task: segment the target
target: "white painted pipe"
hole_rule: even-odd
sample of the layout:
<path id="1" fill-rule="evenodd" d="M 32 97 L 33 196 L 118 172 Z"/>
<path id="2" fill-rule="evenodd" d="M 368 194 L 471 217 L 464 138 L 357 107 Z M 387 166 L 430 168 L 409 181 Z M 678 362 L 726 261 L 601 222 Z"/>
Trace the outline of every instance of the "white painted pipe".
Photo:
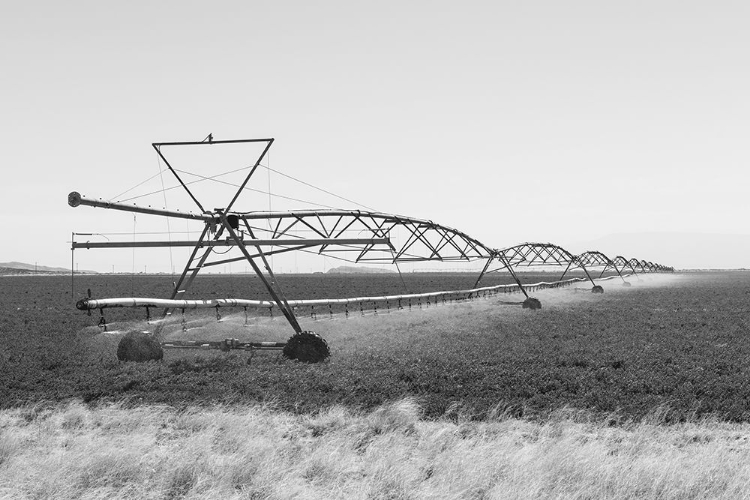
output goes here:
<path id="1" fill-rule="evenodd" d="M 235 307 L 246 307 L 263 308 L 276 307 L 276 303 L 269 300 L 256 300 L 227 298 L 223 299 L 192 300 L 184 299 L 126 298 L 112 298 L 108 299 L 83 299 L 77 303 L 76 307 L 81 310 L 91 310 L 115 307 L 150 307 L 184 309 L 191 309 Z M 461 290 L 430 292 L 425 293 L 331 299 L 288 300 L 289 305 L 293 307 L 339 305 L 345 305 L 361 303 L 391 302 L 438 297 L 450 295 L 466 295 L 508 289 L 518 288 L 517 284 L 508 284 Z M 542 282 L 523 285 L 527 288 L 535 287 L 544 288 L 585 280 L 581 278 L 572 278 L 567 280 L 555 282 Z"/>

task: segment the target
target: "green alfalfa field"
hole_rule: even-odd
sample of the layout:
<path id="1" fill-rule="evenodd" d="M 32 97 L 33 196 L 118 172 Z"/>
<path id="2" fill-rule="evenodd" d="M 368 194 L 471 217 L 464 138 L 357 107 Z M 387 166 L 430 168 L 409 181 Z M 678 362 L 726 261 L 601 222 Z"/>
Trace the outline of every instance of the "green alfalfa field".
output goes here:
<path id="1" fill-rule="evenodd" d="M 536 312 L 503 303 L 521 300 L 518 295 L 501 295 L 472 301 L 386 310 L 328 314 L 299 311 L 303 327 L 321 333 L 329 342 L 332 354 L 328 363 L 305 365 L 269 353 L 167 352 L 164 361 L 143 364 L 119 363 L 114 354 L 120 331 L 145 325 L 144 311 L 104 311 L 111 332 L 100 332 L 97 313 L 89 317 L 73 306 L 89 287 L 95 296 L 165 295 L 171 283 L 160 277 L 92 277 L 71 295 L 69 277 L 1 277 L 2 303 L 0 366 L 0 497 L 23 498 L 743 498 L 750 492 L 750 339 L 750 272 L 650 274 L 624 288 L 615 280 L 605 281 L 605 294 L 590 294 L 590 285 L 536 292 L 544 307 Z M 188 333 L 177 328 L 169 335 L 216 339 L 232 336 L 246 340 L 283 340 L 291 334 L 281 318 L 222 311 L 221 321 L 204 315 L 187 317 Z M 287 280 L 291 298 L 346 295 L 345 285 L 368 291 L 380 277 L 308 277 Z M 224 296 L 247 284 L 247 277 L 215 277 L 199 283 L 202 295 Z M 445 286 L 440 277 L 426 277 L 425 288 Z"/>

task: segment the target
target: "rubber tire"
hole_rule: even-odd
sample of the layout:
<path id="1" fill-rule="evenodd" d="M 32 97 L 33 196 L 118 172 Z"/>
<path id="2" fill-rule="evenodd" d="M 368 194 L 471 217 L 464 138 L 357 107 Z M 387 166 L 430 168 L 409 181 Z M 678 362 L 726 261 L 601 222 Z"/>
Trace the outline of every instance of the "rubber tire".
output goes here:
<path id="1" fill-rule="evenodd" d="M 322 362 L 330 356 L 330 350 L 325 340 L 319 335 L 309 331 L 303 331 L 290 337 L 283 349 L 282 353 L 284 357 L 306 363 L 315 363 Z"/>
<path id="2" fill-rule="evenodd" d="M 522 304 L 522 308 L 527 309 L 535 310 L 537 309 L 541 309 L 542 306 L 540 301 L 536 298 L 530 297 L 525 300 Z"/>
<path id="3" fill-rule="evenodd" d="M 163 359 L 163 349 L 159 342 L 147 333 L 135 331 L 130 331 L 119 341 L 117 352 L 117 357 L 119 361 L 134 362 L 157 361 Z"/>

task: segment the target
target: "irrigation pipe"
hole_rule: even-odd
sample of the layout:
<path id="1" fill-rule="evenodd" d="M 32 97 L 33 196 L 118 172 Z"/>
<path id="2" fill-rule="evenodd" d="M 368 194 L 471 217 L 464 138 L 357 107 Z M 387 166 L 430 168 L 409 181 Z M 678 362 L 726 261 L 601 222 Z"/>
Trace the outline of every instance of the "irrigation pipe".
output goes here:
<path id="1" fill-rule="evenodd" d="M 187 300 L 182 299 L 178 300 L 147 298 L 121 298 L 95 299 L 87 298 L 79 301 L 75 306 L 80 310 L 91 310 L 124 307 L 153 307 L 160 308 L 193 309 L 237 307 L 272 308 L 277 306 L 274 301 L 225 298 L 227 299 Z M 520 291 L 520 287 L 516 284 L 507 284 L 470 289 L 409 294 L 331 299 L 288 300 L 289 306 L 296 307 L 334 305 L 345 305 L 367 303 L 377 303 L 407 301 L 414 299 L 433 298 L 441 298 L 451 296 L 464 296 L 469 297 L 476 294 L 499 292 L 511 293 Z M 572 278 L 567 280 L 551 282 L 542 282 L 523 285 L 525 289 L 533 291 L 543 289 L 568 286 L 575 282 L 587 281 L 583 278 Z"/>

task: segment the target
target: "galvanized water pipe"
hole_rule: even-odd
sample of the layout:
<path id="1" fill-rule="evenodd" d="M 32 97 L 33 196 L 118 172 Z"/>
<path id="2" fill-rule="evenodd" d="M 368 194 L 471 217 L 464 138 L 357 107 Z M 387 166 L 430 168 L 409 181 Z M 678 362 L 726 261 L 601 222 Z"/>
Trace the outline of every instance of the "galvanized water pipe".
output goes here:
<path id="1" fill-rule="evenodd" d="M 163 209 L 157 209 L 149 207 L 143 207 L 133 204 L 132 205 L 123 203 L 89 199 L 79 193 L 74 191 L 68 195 L 68 204 L 72 207 L 77 207 L 82 205 L 131 212 L 195 220 L 200 220 L 206 222 L 214 222 L 218 220 L 215 216 L 208 214 L 198 214 L 190 212 L 182 212 Z"/>

